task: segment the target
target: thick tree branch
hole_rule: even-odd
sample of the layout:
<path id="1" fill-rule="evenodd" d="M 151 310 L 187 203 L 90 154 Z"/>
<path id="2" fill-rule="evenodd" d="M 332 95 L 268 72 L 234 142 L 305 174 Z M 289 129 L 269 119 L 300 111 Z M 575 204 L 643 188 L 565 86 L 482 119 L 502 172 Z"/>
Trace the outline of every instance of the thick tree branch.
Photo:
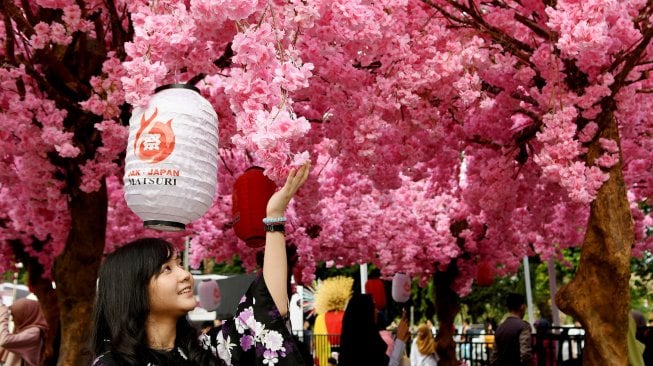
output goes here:
<path id="1" fill-rule="evenodd" d="M 610 88 L 612 92 L 612 96 L 615 96 L 622 86 L 623 87 L 628 76 L 633 69 L 640 61 L 640 59 L 649 45 L 653 36 L 653 27 L 645 29 L 642 39 L 638 44 L 623 60 L 624 62 L 623 66 L 620 72 L 614 77 L 614 81 Z"/>
<path id="2" fill-rule="evenodd" d="M 539 26 L 536 22 L 529 18 L 517 12 L 515 12 L 514 18 L 519 22 L 524 25 L 530 29 L 536 34 L 544 39 L 553 41 L 554 43 L 558 40 L 558 35 L 554 32 L 549 31 Z"/>
<path id="3" fill-rule="evenodd" d="M 486 22 L 477 8 L 463 5 L 454 0 L 445 0 L 452 6 L 472 19 L 461 21 L 457 17 L 451 18 L 451 14 L 447 12 L 440 6 L 436 4 L 431 0 L 421 0 L 426 4 L 432 7 L 449 19 L 454 20 L 468 27 L 476 29 L 482 33 L 487 35 L 493 40 L 499 44 L 507 51 L 525 64 L 535 68 L 530 59 L 530 57 L 533 51 L 532 47 L 508 35 L 502 30 L 491 25 Z"/>
<path id="4" fill-rule="evenodd" d="M 465 6 L 455 0 L 445 0 L 452 6 L 462 12 L 466 13 L 474 20 L 473 24 L 477 25 L 477 29 L 478 29 L 492 36 L 492 38 L 503 46 L 510 50 L 519 51 L 514 55 L 517 56 L 521 51 L 530 54 L 533 52 L 532 47 L 508 35 L 502 30 L 491 25 L 486 22 L 482 14 L 476 6 L 474 2 L 470 2 L 471 6 Z"/>
<path id="5" fill-rule="evenodd" d="M 47 94 L 49 98 L 50 98 L 56 102 L 58 106 L 66 109 L 70 109 L 74 110 L 79 108 L 79 105 L 68 97 L 55 88 L 31 65 L 25 63 L 25 69 L 27 74 L 36 82 L 39 87 L 39 89 Z"/>
<path id="6" fill-rule="evenodd" d="M 640 42 L 632 46 L 631 50 L 624 52 L 617 57 L 615 59 L 608 69 L 608 71 L 615 71 L 622 63 L 627 62 L 626 60 L 632 57 L 633 53 L 638 53 L 639 55 L 637 58 L 636 63 L 628 70 L 628 74 L 632 68 L 640 64 L 639 57 L 643 51 L 641 47 L 646 48 L 650 42 L 650 37 L 651 27 L 648 23 L 648 19 L 653 15 L 653 1 L 648 1 L 646 7 L 641 10 L 639 15 L 634 20 L 637 29 L 641 30 L 644 36 Z M 649 35 L 647 40 L 647 34 Z"/>
<path id="7" fill-rule="evenodd" d="M 530 96 L 526 95 L 522 92 L 516 90 L 511 93 L 511 97 L 518 100 L 526 102 L 534 106 L 539 106 L 539 102 L 534 98 Z"/>
<path id="8" fill-rule="evenodd" d="M 60 79 L 65 87 L 73 94 L 77 96 L 79 100 L 84 100 L 89 98 L 91 94 L 91 90 L 89 86 L 85 85 L 72 74 L 65 65 L 50 52 L 44 50 L 40 50 L 35 55 L 34 60 L 43 64 L 47 70 L 51 71 L 53 75 Z"/>
<path id="9" fill-rule="evenodd" d="M 483 146 L 495 150 L 499 150 L 503 148 L 504 146 L 493 141 L 482 137 L 478 135 L 475 135 L 470 138 L 467 139 L 467 142 Z"/>
<path id="10" fill-rule="evenodd" d="M 15 36 L 11 25 L 11 21 L 9 17 L 4 17 L 5 34 L 5 58 L 7 62 L 14 66 L 18 66 L 16 61 L 14 44 L 15 42 Z"/>
<path id="11" fill-rule="evenodd" d="M 112 33 L 112 38 L 111 43 L 112 49 L 116 51 L 117 58 L 123 59 L 126 55 L 124 49 L 124 44 L 130 37 L 129 32 L 127 32 L 123 29 L 121 19 L 117 12 L 115 2 L 112 0 L 105 0 L 105 4 L 109 12 L 109 15 Z M 131 20 L 129 20 L 130 27 L 131 29 Z"/>
<path id="12" fill-rule="evenodd" d="M 33 13 L 32 14 L 30 3 L 28 0 L 21 0 L 22 9 L 28 22 L 33 26 L 37 23 Z"/>
<path id="13" fill-rule="evenodd" d="M 457 23 L 461 24 L 465 27 L 472 27 L 472 23 L 466 19 L 458 17 L 445 10 L 443 7 L 437 4 L 430 0 L 421 0 L 426 4 L 433 8 L 438 12 L 442 14 L 448 21 Z"/>
<path id="14" fill-rule="evenodd" d="M 2 6 L 4 10 L 5 16 L 9 18 L 15 22 L 19 30 L 27 36 L 28 38 L 35 34 L 35 30 L 24 16 L 22 10 L 14 4 L 12 0 L 2 0 Z"/>
<path id="15" fill-rule="evenodd" d="M 35 52 L 34 61 L 43 63 L 54 75 L 62 81 L 64 85 L 74 93 L 80 93 L 82 99 L 86 99 L 90 94 L 90 88 L 79 81 L 53 53 L 46 49 L 42 49 Z M 18 30 L 28 38 L 35 34 L 35 30 L 25 18 L 22 11 L 10 0 L 1 0 L 6 15 L 16 23 Z"/>
<path id="16" fill-rule="evenodd" d="M 233 56 L 233 51 L 231 47 L 232 43 L 230 42 L 226 45 L 225 50 L 221 56 L 212 63 L 222 69 L 226 68 L 231 66 L 231 60 Z M 206 77 L 206 73 L 199 73 L 188 80 L 187 84 L 194 85 L 198 82 L 202 80 Z"/>

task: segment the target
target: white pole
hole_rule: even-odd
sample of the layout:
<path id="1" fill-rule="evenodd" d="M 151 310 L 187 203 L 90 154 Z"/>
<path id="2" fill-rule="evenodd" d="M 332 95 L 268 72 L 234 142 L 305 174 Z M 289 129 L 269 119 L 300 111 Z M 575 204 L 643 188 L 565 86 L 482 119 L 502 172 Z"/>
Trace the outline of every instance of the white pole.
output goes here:
<path id="1" fill-rule="evenodd" d="M 190 242 L 190 238 L 188 235 L 185 239 L 185 246 L 183 256 L 183 262 L 185 270 L 188 271 L 189 269 L 189 254 Z"/>
<path id="2" fill-rule="evenodd" d="M 361 294 L 365 294 L 365 285 L 367 281 L 368 270 L 367 269 L 367 263 L 362 263 L 364 264 L 360 264 L 360 274 L 361 290 Z"/>
<path id="3" fill-rule="evenodd" d="M 533 306 L 531 286 L 530 276 L 530 272 L 528 258 L 527 256 L 524 256 L 523 261 L 526 292 L 527 303 L 528 315 L 529 322 L 533 329 L 534 321 L 535 321 L 534 317 Z"/>
<path id="4" fill-rule="evenodd" d="M 559 310 L 555 302 L 555 296 L 557 292 L 557 282 L 554 263 L 554 259 L 550 258 L 548 262 L 548 268 L 549 286 L 551 297 L 551 304 L 552 318 L 553 326 L 560 327 L 560 317 Z"/>
<path id="5" fill-rule="evenodd" d="M 15 263 L 15 270 L 13 274 L 13 282 L 12 299 L 12 303 L 16 301 L 17 299 L 17 289 L 19 272 L 23 267 L 23 266 L 22 262 L 19 262 Z"/>
<path id="6" fill-rule="evenodd" d="M 414 306 L 411 305 L 410 310 L 410 327 L 411 329 L 414 325 Z"/>
<path id="7" fill-rule="evenodd" d="M 16 269 L 13 275 L 13 280 L 12 299 L 12 305 L 16 300 L 17 296 L 17 292 L 18 276 L 19 276 L 18 269 Z"/>

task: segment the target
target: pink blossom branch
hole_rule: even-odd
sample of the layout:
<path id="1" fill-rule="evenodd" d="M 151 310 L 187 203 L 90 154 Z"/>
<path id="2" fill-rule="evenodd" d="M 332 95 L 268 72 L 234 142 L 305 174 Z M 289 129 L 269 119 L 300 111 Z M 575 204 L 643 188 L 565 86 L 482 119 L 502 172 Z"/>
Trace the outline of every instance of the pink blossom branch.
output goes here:
<path id="1" fill-rule="evenodd" d="M 492 26 L 485 21 L 480 13 L 474 8 L 463 5 L 453 0 L 445 0 L 451 5 L 460 11 L 468 14 L 474 21 L 462 20 L 457 17 L 453 16 L 431 0 L 421 0 L 426 4 L 434 8 L 444 15 L 446 18 L 477 30 L 490 36 L 493 40 L 497 42 L 526 65 L 533 66 L 530 60 L 530 55 L 533 51 L 530 46 L 506 34 L 501 30 Z"/>
<path id="2" fill-rule="evenodd" d="M 48 49 L 38 50 L 35 54 L 34 61 L 42 61 L 43 64 L 48 66 L 48 69 L 52 71 L 69 89 L 75 92 L 80 92 L 85 96 L 90 95 L 90 89 L 79 81 L 65 66 L 62 62 L 55 57 Z M 11 0 L 2 0 L 2 4 L 8 17 L 15 22 L 19 30 L 28 38 L 35 34 L 35 30 L 25 18 L 18 7 Z M 83 54 L 78 57 L 85 57 Z"/>
<path id="3" fill-rule="evenodd" d="M 23 11 L 25 15 L 30 24 L 34 25 L 36 22 L 34 15 L 31 10 L 31 5 L 29 1 L 27 0 L 21 0 L 22 8 Z"/>
<path id="4" fill-rule="evenodd" d="M 124 43 L 132 39 L 133 33 L 133 29 L 131 21 L 131 18 L 127 17 L 129 30 L 126 32 L 122 26 L 122 18 L 117 14 L 116 7 L 114 0 L 104 0 L 109 13 L 110 23 L 112 32 L 111 49 L 115 50 L 118 57 L 123 60 L 126 55 L 124 49 Z M 79 8 L 84 9 L 81 4 Z M 102 39 L 99 36 L 98 39 Z"/>
<path id="5" fill-rule="evenodd" d="M 649 45 L 653 36 L 653 27 L 649 27 L 643 34 L 642 39 L 635 48 L 621 59 L 615 61 L 610 68 L 612 70 L 616 68 L 619 63 L 623 62 L 624 64 L 621 70 L 614 78 L 614 82 L 610 87 L 614 96 L 624 84 L 629 74 L 640 61 L 640 59 Z"/>
<path id="6" fill-rule="evenodd" d="M 522 24 L 526 26 L 534 32 L 534 33 L 547 40 L 550 40 L 554 42 L 557 40 L 558 36 L 555 32 L 551 32 L 541 27 L 535 22 L 529 18 L 517 12 L 515 12 L 514 18 Z"/>
<path id="7" fill-rule="evenodd" d="M 19 29 L 25 34 L 29 37 L 36 33 L 32 26 L 23 16 L 20 9 L 10 0 L 2 0 L 2 6 L 4 9 L 6 19 L 8 18 L 14 21 Z"/>

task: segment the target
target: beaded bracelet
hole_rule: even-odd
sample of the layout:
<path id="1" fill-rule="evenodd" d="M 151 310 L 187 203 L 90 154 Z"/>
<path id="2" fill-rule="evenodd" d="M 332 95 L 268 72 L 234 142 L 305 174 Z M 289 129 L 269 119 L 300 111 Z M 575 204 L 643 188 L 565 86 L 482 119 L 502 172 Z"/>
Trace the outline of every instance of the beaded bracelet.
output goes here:
<path id="1" fill-rule="evenodd" d="M 277 217 L 273 218 L 267 217 L 263 219 L 262 222 L 267 225 L 274 224 L 285 224 L 287 221 L 286 217 Z"/>

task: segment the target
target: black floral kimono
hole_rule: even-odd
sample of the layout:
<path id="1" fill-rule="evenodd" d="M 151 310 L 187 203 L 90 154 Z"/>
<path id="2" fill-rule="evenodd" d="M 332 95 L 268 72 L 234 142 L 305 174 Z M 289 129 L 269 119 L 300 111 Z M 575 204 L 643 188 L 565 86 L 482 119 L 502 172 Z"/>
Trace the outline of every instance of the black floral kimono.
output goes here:
<path id="1" fill-rule="evenodd" d="M 215 328 L 200 338 L 201 343 L 204 348 L 210 351 L 229 366 L 262 365 L 273 366 L 305 365 L 298 347 L 291 333 L 289 319 L 281 317 L 262 276 L 259 274 L 239 303 L 235 317 L 226 321 L 219 327 Z"/>

